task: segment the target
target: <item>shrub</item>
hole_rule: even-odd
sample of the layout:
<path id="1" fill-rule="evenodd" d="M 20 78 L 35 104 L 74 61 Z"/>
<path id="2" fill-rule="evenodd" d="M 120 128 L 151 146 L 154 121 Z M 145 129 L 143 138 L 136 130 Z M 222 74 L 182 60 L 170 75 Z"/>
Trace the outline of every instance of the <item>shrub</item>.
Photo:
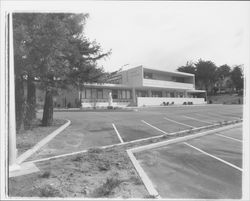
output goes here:
<path id="1" fill-rule="evenodd" d="M 112 178 L 107 178 L 105 183 L 104 183 L 99 187 L 93 191 L 92 196 L 95 197 L 99 197 L 97 198 L 103 197 L 107 197 L 112 194 L 113 194 L 113 190 L 117 187 L 122 183 L 122 181 L 116 178 L 110 177 Z"/>
<path id="2" fill-rule="evenodd" d="M 49 171 L 45 171 L 44 173 L 39 176 L 42 178 L 49 178 L 51 174 Z"/>
<path id="3" fill-rule="evenodd" d="M 44 186 L 40 188 L 39 187 L 40 197 L 63 197 L 60 191 L 57 189 L 48 184 Z"/>

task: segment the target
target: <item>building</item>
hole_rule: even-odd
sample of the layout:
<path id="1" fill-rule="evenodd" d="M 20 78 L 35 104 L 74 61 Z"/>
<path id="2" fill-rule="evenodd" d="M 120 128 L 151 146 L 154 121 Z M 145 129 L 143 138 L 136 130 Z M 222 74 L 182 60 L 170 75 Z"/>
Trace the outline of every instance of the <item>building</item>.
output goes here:
<path id="1" fill-rule="evenodd" d="M 195 90 L 195 76 L 191 74 L 179 72 L 173 72 L 151 69 L 143 66 L 139 66 L 130 69 L 118 72 L 108 78 L 107 82 L 102 84 L 96 83 L 84 83 L 82 89 L 79 93 L 79 98 L 82 108 L 95 107 L 107 107 L 109 94 L 111 92 L 113 100 L 113 107 L 140 106 L 155 106 L 173 104 L 206 104 L 206 91 L 202 90 Z"/>

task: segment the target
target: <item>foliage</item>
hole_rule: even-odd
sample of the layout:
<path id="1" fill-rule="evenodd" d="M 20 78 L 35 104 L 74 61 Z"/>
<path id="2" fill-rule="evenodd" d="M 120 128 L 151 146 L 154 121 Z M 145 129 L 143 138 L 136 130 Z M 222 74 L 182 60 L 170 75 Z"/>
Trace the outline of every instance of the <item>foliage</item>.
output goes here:
<path id="1" fill-rule="evenodd" d="M 185 66 L 182 66 L 176 69 L 179 71 L 194 74 L 195 74 L 195 79 L 196 88 L 201 89 L 205 89 L 209 94 L 219 92 L 225 90 L 228 92 L 232 92 L 235 87 L 238 93 L 243 89 L 243 82 L 242 71 L 241 66 L 235 66 L 232 71 L 229 65 L 225 64 L 221 66 L 217 67 L 212 61 L 205 61 L 201 59 L 199 61 L 195 63 L 191 62 L 187 62 Z"/>
<path id="2" fill-rule="evenodd" d="M 234 85 L 237 91 L 241 90 L 242 88 L 243 90 L 243 76 L 241 66 L 235 66 L 232 71 L 231 74 L 231 78 Z"/>
<path id="3" fill-rule="evenodd" d="M 99 198 L 103 197 L 107 197 L 111 195 L 112 194 L 114 189 L 119 186 L 122 182 L 122 181 L 116 178 L 112 177 L 106 179 L 105 183 L 102 184 L 99 188 L 95 189 L 93 193 L 93 197 L 97 197 Z"/>
<path id="4" fill-rule="evenodd" d="M 17 76 L 21 76 L 25 81 L 28 78 L 37 83 L 36 86 L 46 90 L 46 96 L 47 104 L 45 103 L 43 118 L 43 124 L 47 125 L 51 124 L 53 117 L 53 95 L 57 93 L 58 88 L 65 88 L 72 84 L 79 87 L 83 82 L 87 82 L 98 81 L 103 72 L 103 68 L 98 68 L 96 61 L 109 55 L 111 52 L 103 53 L 102 52 L 101 46 L 94 41 L 91 41 L 84 36 L 84 26 L 88 17 L 88 14 L 56 13 L 14 13 L 14 41 L 15 57 L 15 71 Z M 34 100 L 31 96 L 30 100 Z"/>

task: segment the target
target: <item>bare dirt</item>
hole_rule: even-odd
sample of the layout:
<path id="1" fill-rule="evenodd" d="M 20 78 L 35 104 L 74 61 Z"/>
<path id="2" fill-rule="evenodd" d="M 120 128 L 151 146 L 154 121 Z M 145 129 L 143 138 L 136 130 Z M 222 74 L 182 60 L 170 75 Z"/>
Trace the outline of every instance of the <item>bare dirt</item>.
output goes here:
<path id="1" fill-rule="evenodd" d="M 26 151 L 31 148 L 40 141 L 65 123 L 66 123 L 66 120 L 58 119 L 54 119 L 52 126 L 46 127 L 41 126 L 41 121 L 42 120 L 38 119 L 33 126 L 33 129 L 31 130 L 24 130 L 17 134 L 16 137 L 17 147 L 18 151 L 18 155 L 20 155 Z"/>
<path id="2" fill-rule="evenodd" d="M 38 163 L 36 164 L 40 171 L 41 172 L 9 179 L 9 196 L 14 197 L 83 197 L 100 198 L 104 197 L 109 198 L 144 198 L 148 196 L 148 194 L 140 178 L 134 168 L 127 154 L 124 150 L 118 150 L 118 148 L 108 149 L 109 150 L 93 149 L 89 150 L 87 153 L 59 159 Z"/>

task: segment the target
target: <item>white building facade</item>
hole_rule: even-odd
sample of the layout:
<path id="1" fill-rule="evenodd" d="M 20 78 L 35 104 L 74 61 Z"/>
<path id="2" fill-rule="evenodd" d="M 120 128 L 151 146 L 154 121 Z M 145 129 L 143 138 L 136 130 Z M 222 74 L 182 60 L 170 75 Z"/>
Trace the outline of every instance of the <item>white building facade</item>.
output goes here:
<path id="1" fill-rule="evenodd" d="M 206 91 L 202 90 L 195 90 L 195 76 L 191 74 L 179 72 L 172 72 L 152 69 L 143 66 L 139 66 L 119 72 L 109 78 L 105 84 L 90 83 L 84 83 L 82 91 L 78 94 L 83 108 L 88 107 L 104 107 L 108 106 L 109 93 L 111 92 L 113 100 L 113 106 L 117 107 L 136 106 L 140 107 L 147 106 L 152 106 L 180 104 L 206 104 Z"/>

